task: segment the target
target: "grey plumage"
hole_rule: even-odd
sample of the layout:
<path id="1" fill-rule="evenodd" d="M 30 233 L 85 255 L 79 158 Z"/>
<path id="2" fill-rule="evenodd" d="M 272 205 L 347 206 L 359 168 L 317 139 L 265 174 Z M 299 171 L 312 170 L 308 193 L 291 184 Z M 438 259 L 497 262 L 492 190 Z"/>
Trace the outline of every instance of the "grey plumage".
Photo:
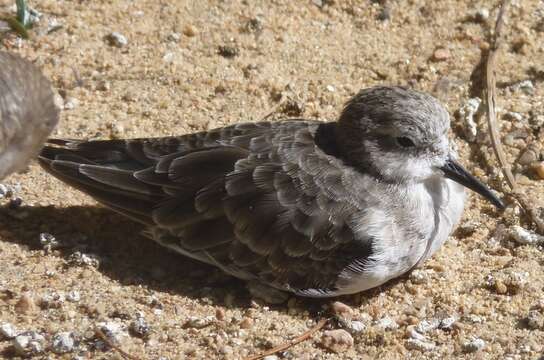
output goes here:
<path id="1" fill-rule="evenodd" d="M 38 153 L 47 138 L 58 121 L 59 112 L 55 105 L 50 83 L 33 64 L 17 55 L 4 52 L 0 52 L 0 180 L 13 172 L 22 170 L 27 164 L 29 160 Z"/>
<path id="2" fill-rule="evenodd" d="M 436 251 L 449 234 L 461 215 L 464 198 L 461 186 L 445 178 L 441 168 L 452 161 L 446 133 L 449 127 L 448 114 L 437 100 L 425 94 L 397 87 L 378 87 L 364 90 L 347 103 L 337 123 L 299 120 L 239 124 L 210 131 L 176 137 L 83 142 L 77 141 L 51 140 L 41 153 L 40 162 L 47 171 L 67 183 L 87 193 L 106 206 L 148 226 L 147 235 L 160 244 L 192 258 L 214 265 L 235 276 L 305 296 L 330 296 L 361 291 L 376 286 L 409 270 Z M 485 190 L 467 182 L 469 186 L 489 197 Z"/>

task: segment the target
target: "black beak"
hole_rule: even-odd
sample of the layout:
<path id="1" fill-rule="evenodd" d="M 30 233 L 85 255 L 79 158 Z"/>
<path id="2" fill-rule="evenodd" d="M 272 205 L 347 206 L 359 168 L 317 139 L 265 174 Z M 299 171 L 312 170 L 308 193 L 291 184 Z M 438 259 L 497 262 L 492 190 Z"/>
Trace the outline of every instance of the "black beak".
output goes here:
<path id="1" fill-rule="evenodd" d="M 472 190 L 481 195 L 495 205 L 498 209 L 504 209 L 505 207 L 504 203 L 488 188 L 475 177 L 472 175 L 457 162 L 451 158 L 446 161 L 445 165 L 440 168 L 444 173 L 444 176 Z"/>

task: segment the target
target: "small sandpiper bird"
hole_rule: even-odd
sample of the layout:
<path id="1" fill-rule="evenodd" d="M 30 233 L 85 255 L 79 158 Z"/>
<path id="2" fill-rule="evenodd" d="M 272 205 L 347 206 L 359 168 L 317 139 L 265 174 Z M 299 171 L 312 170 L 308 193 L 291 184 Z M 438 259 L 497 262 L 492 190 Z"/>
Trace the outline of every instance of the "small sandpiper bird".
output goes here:
<path id="1" fill-rule="evenodd" d="M 448 142 L 449 116 L 443 106 L 430 95 L 400 87 L 374 87 L 361 91 L 347 102 L 337 122 L 323 122 L 299 119 L 274 122 L 245 123 L 188 135 L 160 138 L 94 141 L 50 140 L 40 155 L 41 165 L 54 176 L 88 194 L 109 208 L 146 225 L 148 236 L 160 244 L 184 255 L 216 266 L 231 275 L 266 286 L 304 296 L 325 297 L 354 293 L 378 286 L 410 270 L 436 252 L 449 235 L 461 216 L 465 198 L 463 185 L 482 195 L 498 207 L 504 207 L 500 200 L 457 162 Z"/>
<path id="2" fill-rule="evenodd" d="M 42 74 L 38 68 L 28 61 L 17 55 L 5 52 L 0 52 L 0 180 L 11 173 L 23 170 L 30 159 L 38 154 L 45 141 L 59 120 L 59 112 L 54 103 L 54 98 L 50 83 Z"/>

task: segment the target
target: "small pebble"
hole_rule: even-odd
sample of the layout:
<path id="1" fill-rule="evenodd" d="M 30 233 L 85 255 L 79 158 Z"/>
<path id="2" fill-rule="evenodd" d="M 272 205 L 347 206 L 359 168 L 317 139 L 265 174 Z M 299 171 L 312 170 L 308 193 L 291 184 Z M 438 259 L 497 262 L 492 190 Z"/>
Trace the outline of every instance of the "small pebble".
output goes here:
<path id="1" fill-rule="evenodd" d="M 348 324 L 348 330 L 352 331 L 351 332 L 356 334 L 361 333 L 366 330 L 366 325 L 361 321 L 350 321 Z"/>
<path id="2" fill-rule="evenodd" d="M 509 230 L 510 237 L 519 244 L 524 245 L 536 245 L 544 243 L 544 236 L 539 235 L 534 232 L 527 230 L 517 225 L 513 225 Z"/>
<path id="3" fill-rule="evenodd" d="M 279 360 L 279 357 L 275 355 L 268 355 L 264 357 L 263 356 L 263 360 Z"/>
<path id="4" fill-rule="evenodd" d="M 108 322 L 103 322 L 98 324 L 99 328 L 102 332 L 108 339 L 110 341 L 115 344 L 120 344 L 124 337 L 128 336 L 127 335 L 122 324 L 115 322 L 112 321 Z"/>
<path id="5" fill-rule="evenodd" d="M 478 10 L 477 11 L 474 17 L 477 22 L 481 22 L 482 23 L 486 22 L 489 18 L 490 14 L 488 9 L 486 8 L 482 8 Z"/>
<path id="6" fill-rule="evenodd" d="M 18 301 L 15 305 L 15 309 L 18 313 L 23 314 L 27 314 L 33 311 L 36 307 L 33 299 L 30 295 L 25 293 L 20 297 Z"/>
<path id="7" fill-rule="evenodd" d="M 225 311 L 221 308 L 217 308 L 215 314 L 216 319 L 219 321 L 224 321 L 226 316 Z"/>
<path id="8" fill-rule="evenodd" d="M 45 343 L 45 338 L 40 334 L 34 331 L 27 331 L 17 336 L 13 341 L 13 345 L 15 350 L 17 354 L 25 356 L 35 355 L 43 352 Z"/>
<path id="9" fill-rule="evenodd" d="M 209 316 L 202 318 L 192 316 L 185 322 L 184 327 L 189 328 L 193 328 L 200 329 L 208 326 L 212 324 L 214 320 L 214 317 L 210 316 Z"/>
<path id="10" fill-rule="evenodd" d="M 351 320 L 353 316 L 353 312 L 352 308 L 345 304 L 339 301 L 336 301 L 331 304 L 331 310 L 334 315 L 339 318 L 347 321 Z"/>
<path id="11" fill-rule="evenodd" d="M 451 56 L 449 50 L 442 48 L 438 48 L 440 49 L 436 49 L 433 54 L 433 60 L 438 62 L 439 61 L 444 61 L 450 58 Z"/>
<path id="12" fill-rule="evenodd" d="M 253 325 L 253 320 L 250 318 L 247 317 L 243 319 L 242 320 L 239 325 L 240 328 L 243 329 L 250 329 Z"/>
<path id="13" fill-rule="evenodd" d="M 181 37 L 181 34 L 176 32 L 175 32 L 168 34 L 167 40 L 174 42 L 176 42 L 180 41 Z"/>
<path id="14" fill-rule="evenodd" d="M 544 315 L 542 314 L 537 310 L 531 310 L 525 320 L 528 328 L 532 330 L 543 329 L 544 331 Z"/>
<path id="15" fill-rule="evenodd" d="M 130 331 L 137 336 L 143 338 L 149 336 L 150 331 L 150 327 L 142 316 L 138 316 L 135 320 L 131 322 L 130 327 Z"/>
<path id="16" fill-rule="evenodd" d="M 113 32 L 106 36 L 106 39 L 110 45 L 120 48 L 125 47 L 128 43 L 128 42 L 127 38 L 123 35 L 117 32 Z"/>
<path id="17" fill-rule="evenodd" d="M 2 323 L 0 326 L 0 335 L 4 338 L 8 339 L 12 339 L 16 337 L 18 333 L 16 329 L 12 324 L 8 323 Z"/>
<path id="18" fill-rule="evenodd" d="M 68 353 L 73 351 L 75 346 L 75 340 L 73 332 L 58 332 L 53 336 L 52 341 L 52 348 L 51 346 L 52 351 L 58 354 Z"/>
<path id="19" fill-rule="evenodd" d="M 424 284 L 428 282 L 428 276 L 426 271 L 421 269 L 415 269 L 410 275 L 410 280 L 415 284 Z"/>
<path id="20" fill-rule="evenodd" d="M 467 140 L 471 142 L 475 141 L 477 136 L 478 130 L 476 122 L 474 118 L 478 111 L 482 102 L 482 100 L 478 98 L 469 98 L 466 102 L 458 111 L 459 117 L 463 120 L 465 124 L 464 129 L 465 136 Z"/>
<path id="21" fill-rule="evenodd" d="M 518 160 L 518 163 L 522 165 L 529 165 L 538 160 L 538 153 L 532 148 L 527 148 L 520 156 Z"/>
<path id="22" fill-rule="evenodd" d="M 387 331 L 398 329 L 399 325 L 391 318 L 386 316 L 382 318 L 376 322 L 377 327 Z"/>
<path id="23" fill-rule="evenodd" d="M 96 90 L 103 91 L 109 91 L 111 88 L 111 86 L 110 82 L 103 80 L 99 82 L 98 83 L 96 86 Z"/>
<path id="24" fill-rule="evenodd" d="M 431 341 L 427 341 L 419 339 L 408 339 L 406 342 L 406 348 L 410 350 L 418 350 L 423 352 L 428 351 L 432 351 L 436 347 L 435 343 Z"/>
<path id="25" fill-rule="evenodd" d="M 71 290 L 66 296 L 66 300 L 70 301 L 71 302 L 79 302 L 81 298 L 79 291 L 75 290 Z"/>
<path id="26" fill-rule="evenodd" d="M 72 110 L 76 108 L 79 104 L 79 102 L 76 98 L 70 97 L 68 97 L 64 102 L 64 110 Z"/>
<path id="27" fill-rule="evenodd" d="M 440 320 L 435 318 L 436 319 L 427 320 L 423 320 L 416 326 L 416 330 L 420 333 L 424 333 L 437 329 L 440 325 L 441 321 Z"/>
<path id="28" fill-rule="evenodd" d="M 532 166 L 533 169 L 537 174 L 540 178 L 544 180 L 544 162 L 539 162 Z"/>
<path id="29" fill-rule="evenodd" d="M 441 320 L 440 323 L 439 328 L 444 330 L 448 330 L 452 328 L 452 327 L 455 323 L 457 321 L 456 317 L 452 316 L 450 316 Z"/>
<path id="30" fill-rule="evenodd" d="M 87 254 L 77 251 L 73 253 L 68 257 L 68 263 L 71 265 L 84 266 L 82 265 L 98 268 L 100 264 L 100 260 L 98 256 L 93 254 Z"/>
<path id="31" fill-rule="evenodd" d="M 40 306 L 43 308 L 57 309 L 62 307 L 65 300 L 64 294 L 60 293 L 54 292 L 47 294 L 43 295 L 40 299 Z"/>
<path id="32" fill-rule="evenodd" d="M 59 243 L 53 235 L 48 233 L 40 233 L 39 238 L 40 244 L 44 250 L 48 253 L 50 252 L 54 249 L 58 248 L 60 244 Z"/>
<path id="33" fill-rule="evenodd" d="M 222 45 L 218 47 L 218 54 L 226 58 L 233 58 L 239 55 L 240 50 L 236 47 L 227 45 Z"/>
<path id="34" fill-rule="evenodd" d="M 354 345 L 354 341 L 351 335 L 346 331 L 342 329 L 335 330 L 329 330 L 324 332 L 321 338 L 321 345 L 326 348 L 334 352 L 339 353 L 346 351 Z"/>
<path id="35" fill-rule="evenodd" d="M 463 344 L 463 350 L 468 353 L 473 353 L 482 350 L 486 345 L 484 340 L 480 338 L 473 338 Z"/>
<path id="36" fill-rule="evenodd" d="M 197 29 L 193 26 L 189 24 L 186 24 L 183 29 L 183 33 L 184 35 L 189 37 L 193 37 L 198 33 Z"/>
<path id="37" fill-rule="evenodd" d="M 534 91 L 534 85 L 532 81 L 530 80 L 524 80 L 511 86 L 512 90 L 517 91 L 521 90 L 523 92 L 527 95 L 533 95 Z"/>

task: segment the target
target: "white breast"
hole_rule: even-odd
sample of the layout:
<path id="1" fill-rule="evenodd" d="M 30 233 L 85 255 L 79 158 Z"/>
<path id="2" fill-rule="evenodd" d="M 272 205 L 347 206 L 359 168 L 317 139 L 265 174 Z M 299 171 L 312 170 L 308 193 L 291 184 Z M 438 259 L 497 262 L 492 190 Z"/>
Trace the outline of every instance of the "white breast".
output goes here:
<path id="1" fill-rule="evenodd" d="M 366 233 L 377 240 L 372 244 L 374 253 L 367 264 L 367 269 L 361 273 L 343 272 L 337 282 L 338 290 L 337 295 L 360 292 L 380 285 L 407 272 L 436 252 L 445 241 L 461 217 L 465 198 L 464 189 L 461 185 L 438 176 L 424 184 L 418 184 L 404 192 L 396 201 L 406 205 L 401 208 L 402 213 L 397 221 L 387 217 L 395 217 L 394 213 L 387 213 L 382 210 L 365 213 Z M 411 224 L 427 237 L 410 237 L 411 232 L 407 231 L 402 227 L 408 222 L 414 222 Z"/>

